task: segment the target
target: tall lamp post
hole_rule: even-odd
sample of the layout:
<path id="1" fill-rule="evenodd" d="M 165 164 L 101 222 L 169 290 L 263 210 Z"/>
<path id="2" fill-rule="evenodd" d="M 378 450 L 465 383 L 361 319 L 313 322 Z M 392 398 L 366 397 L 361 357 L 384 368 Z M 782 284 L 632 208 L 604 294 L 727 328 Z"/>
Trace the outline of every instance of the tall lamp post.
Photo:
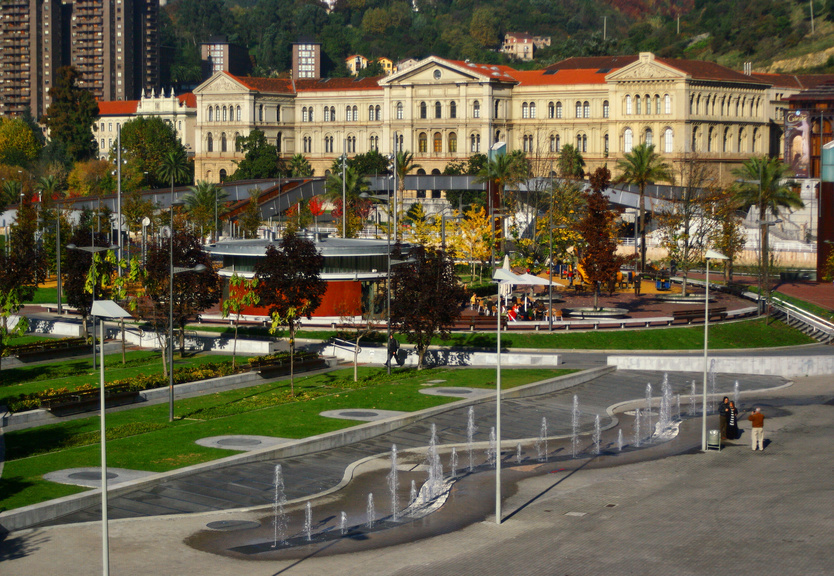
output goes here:
<path id="1" fill-rule="evenodd" d="M 109 548 L 107 478 L 106 440 L 105 419 L 105 364 L 103 346 L 100 351 L 100 431 L 101 475 L 101 503 L 102 525 L 102 572 L 104 576 L 109 576 Z M 105 337 L 104 318 L 121 319 L 128 318 L 130 314 L 111 300 L 94 300 L 91 309 L 91 316 L 100 318 L 100 338 L 103 343 Z"/>
<path id="2" fill-rule="evenodd" d="M 97 246 L 93 245 L 89 246 L 77 246 L 74 244 L 68 244 L 67 249 L 83 251 L 91 254 L 91 258 L 96 253 L 111 250 L 118 248 L 116 245 L 104 246 Z M 95 371 L 96 365 L 96 340 L 95 329 L 96 325 L 95 316 L 91 314 L 93 320 L 92 335 L 93 346 L 92 350 L 93 354 L 93 368 Z M 95 304 L 95 291 L 98 278 L 96 272 L 93 284 L 92 300 Z M 94 264 L 94 258 L 91 262 L 92 267 Z M 100 345 L 103 349 L 103 340 Z"/>
<path id="3" fill-rule="evenodd" d="M 710 260 L 726 260 L 729 258 L 722 254 L 708 249 L 705 254 L 706 264 L 706 283 L 705 306 L 704 335 L 704 353 L 703 376 L 703 407 L 702 430 L 702 451 L 707 452 L 707 397 L 708 375 L 708 339 L 709 317 L 709 291 L 710 287 L 709 278 Z"/>

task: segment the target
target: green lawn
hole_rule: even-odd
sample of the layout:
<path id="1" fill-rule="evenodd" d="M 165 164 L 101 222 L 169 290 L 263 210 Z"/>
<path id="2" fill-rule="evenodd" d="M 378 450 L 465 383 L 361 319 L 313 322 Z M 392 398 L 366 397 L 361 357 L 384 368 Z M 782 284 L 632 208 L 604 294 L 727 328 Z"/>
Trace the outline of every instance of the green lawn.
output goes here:
<path id="1" fill-rule="evenodd" d="M 35 292 L 34 297 L 31 303 L 34 304 L 57 304 L 57 287 L 39 287 Z M 64 294 L 62 299 L 63 303 L 66 303 L 66 294 Z"/>
<path id="2" fill-rule="evenodd" d="M 5 369 L 0 374 L 0 405 L 5 404 L 10 397 L 42 391 L 51 388 L 68 388 L 70 391 L 83 384 L 99 385 L 99 370 L 93 370 L 91 358 L 68 358 L 60 362 Z M 142 375 L 162 373 L 161 357 L 159 352 L 147 351 L 132 351 L 126 353 L 126 364 L 122 365 L 120 353 L 105 356 L 105 376 L 107 382 Z M 175 357 L 175 368 L 208 363 L 231 362 L 230 356 L 207 354 L 182 358 Z"/>
<path id="3" fill-rule="evenodd" d="M 814 304 L 785 294 L 777 291 L 774 291 L 771 295 L 800 308 L 829 321 L 834 320 L 834 312 Z"/>
<path id="4" fill-rule="evenodd" d="M 14 336 L 10 338 L 9 343 L 10 346 L 30 344 L 38 342 L 50 341 L 54 341 L 56 339 L 44 336 L 24 335 L 22 336 Z"/>
<path id="5" fill-rule="evenodd" d="M 418 394 L 428 380 L 443 379 L 443 386 L 494 387 L 495 369 L 436 369 L 428 371 L 396 370 L 389 377 L 382 368 L 359 368 L 360 383 L 352 382 L 352 368 L 296 379 L 296 400 L 288 401 L 289 382 L 285 380 L 245 389 L 216 393 L 176 402 L 176 422 L 168 423 L 168 405 L 163 404 L 108 414 L 108 466 L 161 472 L 230 455 L 232 451 L 207 448 L 195 444 L 196 439 L 225 434 L 247 434 L 301 438 L 357 425 L 361 422 L 319 417 L 323 410 L 355 408 L 414 411 L 451 402 L 458 399 Z M 64 468 L 99 465 L 98 416 L 10 433 L 5 435 L 7 459 L 0 484 L 0 508 L 10 509 L 81 491 L 78 487 L 61 486 L 42 480 L 42 474 Z M 509 388 L 569 373 L 569 370 L 533 369 L 529 370 L 503 370 L 502 387 Z"/>

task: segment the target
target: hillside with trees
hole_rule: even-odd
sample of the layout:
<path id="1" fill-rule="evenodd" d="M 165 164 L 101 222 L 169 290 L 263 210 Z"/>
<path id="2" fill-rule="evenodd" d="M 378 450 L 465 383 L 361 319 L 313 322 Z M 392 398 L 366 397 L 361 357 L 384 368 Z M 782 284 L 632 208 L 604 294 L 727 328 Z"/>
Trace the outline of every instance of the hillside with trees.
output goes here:
<path id="1" fill-rule="evenodd" d="M 509 63 L 507 57 L 498 52 L 505 32 L 552 36 L 552 45 L 540 51 L 533 63 L 514 63 L 519 67 L 541 67 L 571 56 L 615 55 L 651 51 L 661 56 L 712 60 L 738 69 L 749 60 L 756 69 L 767 69 L 776 61 L 822 51 L 834 45 L 834 4 L 825 0 L 562 0 L 555 2 L 544 0 L 356 0 L 336 0 L 331 12 L 326 3 L 306 0 L 175 0 L 164 6 L 161 16 L 162 38 L 171 60 L 169 83 L 199 81 L 199 44 L 218 34 L 247 48 L 254 65 L 253 74 L 267 76 L 285 73 L 291 65 L 291 43 L 306 35 L 322 43 L 325 76 L 346 76 L 345 57 L 358 53 L 371 59 L 384 56 L 394 60 L 431 55 L 489 63 Z M 814 62 L 816 72 L 834 70 L 834 59 Z"/>

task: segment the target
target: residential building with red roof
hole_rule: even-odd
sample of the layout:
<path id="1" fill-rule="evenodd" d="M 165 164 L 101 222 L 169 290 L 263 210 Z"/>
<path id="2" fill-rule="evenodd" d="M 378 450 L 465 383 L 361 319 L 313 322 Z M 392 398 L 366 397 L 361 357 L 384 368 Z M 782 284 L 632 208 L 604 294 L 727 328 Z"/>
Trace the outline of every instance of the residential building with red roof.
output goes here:
<path id="1" fill-rule="evenodd" d="M 535 52 L 551 44 L 551 37 L 547 36 L 533 36 L 526 32 L 524 33 L 507 33 L 504 38 L 500 51 L 515 59 L 528 61 L 533 59 Z"/>

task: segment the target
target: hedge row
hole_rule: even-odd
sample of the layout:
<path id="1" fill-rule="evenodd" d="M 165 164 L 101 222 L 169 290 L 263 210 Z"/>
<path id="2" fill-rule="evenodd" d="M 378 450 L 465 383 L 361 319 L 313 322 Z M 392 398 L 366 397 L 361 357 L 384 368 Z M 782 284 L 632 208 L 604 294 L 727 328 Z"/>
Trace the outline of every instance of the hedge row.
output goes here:
<path id="1" fill-rule="evenodd" d="M 46 352 L 52 350 L 63 349 L 75 346 L 82 346 L 89 342 L 88 338 L 80 337 L 71 337 L 54 340 L 45 340 L 26 344 L 10 345 L 3 350 L 3 356 L 15 356 L 21 353 L 40 352 Z"/>
<path id="2" fill-rule="evenodd" d="M 175 384 L 190 382 L 225 376 L 244 371 L 241 367 L 233 371 L 230 361 L 221 363 L 209 363 L 198 366 L 174 369 L 173 378 Z M 19 412 L 38 408 L 45 401 L 53 397 L 70 392 L 67 388 L 53 388 L 30 394 L 22 394 L 8 402 L 8 409 L 12 412 Z M 130 391 L 140 392 L 149 389 L 163 387 L 168 384 L 168 379 L 160 373 L 118 380 L 106 384 L 106 388 L 122 385 L 127 385 Z M 74 388 L 72 392 L 79 392 L 99 388 L 89 383 Z"/>

